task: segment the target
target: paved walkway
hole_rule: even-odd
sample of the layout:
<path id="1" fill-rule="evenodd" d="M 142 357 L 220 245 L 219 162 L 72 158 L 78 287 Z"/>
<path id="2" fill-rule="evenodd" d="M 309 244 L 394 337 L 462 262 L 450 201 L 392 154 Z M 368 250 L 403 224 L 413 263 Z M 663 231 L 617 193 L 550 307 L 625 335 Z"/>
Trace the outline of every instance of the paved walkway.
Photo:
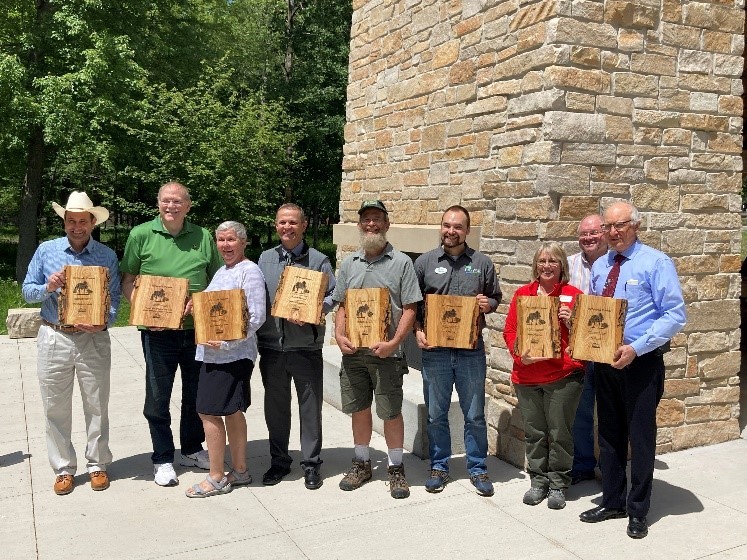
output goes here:
<path id="1" fill-rule="evenodd" d="M 626 537 L 624 518 L 589 526 L 578 521 L 578 513 L 599 503 L 600 486 L 593 480 L 571 488 L 567 507 L 560 511 L 522 505 L 521 497 L 529 485 L 525 473 L 492 457 L 488 469 L 497 486 L 495 497 L 479 498 L 468 482 L 462 457 L 452 461 L 452 474 L 457 480 L 438 495 L 427 494 L 423 487 L 428 464 L 409 454 L 404 459 L 413 494 L 408 500 L 392 500 L 384 483 L 385 459 L 383 437 L 374 435 L 374 481 L 354 492 L 341 492 L 337 485 L 352 455 L 349 418 L 325 404 L 324 487 L 314 492 L 306 490 L 298 468 L 276 487 L 263 487 L 259 481 L 269 462 L 262 406 L 262 388 L 257 374 L 253 381 L 253 404 L 249 410 L 249 468 L 256 481 L 227 495 L 201 500 L 186 499 L 184 489 L 203 478 L 204 472 L 180 469 L 180 486 L 166 489 L 153 484 L 148 429 L 142 414 L 144 368 L 138 333 L 132 328 L 112 329 L 113 361 L 111 407 L 111 445 L 116 458 L 109 471 L 114 480 L 109 491 L 92 493 L 85 473 L 77 475 L 74 493 L 60 498 L 52 493 L 53 474 L 48 464 L 38 386 L 35 373 L 36 341 L 0 338 L 0 359 L 5 365 L 0 376 L 4 401 L 0 431 L 0 475 L 5 492 L 0 500 L 0 557 L 14 560 L 119 559 L 215 559 L 242 558 L 295 559 L 482 558 L 550 560 L 583 559 L 747 559 L 747 444 L 744 440 L 664 455 L 657 460 L 649 537 L 638 542 Z M 83 463 L 84 435 L 80 399 L 76 388 L 74 399 L 74 443 Z M 298 460 L 298 437 L 295 431 L 290 440 Z M 177 396 L 172 409 L 177 417 L 179 404 Z"/>

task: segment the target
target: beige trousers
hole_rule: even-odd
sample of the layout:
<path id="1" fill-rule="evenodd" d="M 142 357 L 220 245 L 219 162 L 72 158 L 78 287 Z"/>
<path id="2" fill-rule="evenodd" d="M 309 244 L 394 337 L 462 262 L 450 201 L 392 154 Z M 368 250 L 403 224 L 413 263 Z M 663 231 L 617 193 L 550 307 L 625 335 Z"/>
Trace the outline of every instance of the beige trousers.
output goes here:
<path id="1" fill-rule="evenodd" d="M 109 443 L 108 407 L 110 387 L 111 353 L 110 337 L 108 331 L 68 334 L 42 324 L 37 337 L 37 369 L 46 424 L 46 438 L 50 464 L 57 475 L 64 474 L 75 475 L 77 468 L 77 457 L 71 441 L 73 382 L 77 376 L 82 400 L 87 438 L 85 454 L 88 472 L 106 470 L 106 466 L 112 459 Z"/>

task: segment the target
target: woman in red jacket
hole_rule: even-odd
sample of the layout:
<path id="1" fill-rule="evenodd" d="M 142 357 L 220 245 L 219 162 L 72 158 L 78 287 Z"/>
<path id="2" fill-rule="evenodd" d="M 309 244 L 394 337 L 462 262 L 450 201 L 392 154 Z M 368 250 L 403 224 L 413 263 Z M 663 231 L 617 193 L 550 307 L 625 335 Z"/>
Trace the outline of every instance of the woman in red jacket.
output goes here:
<path id="1" fill-rule="evenodd" d="M 584 292 L 568 284 L 569 279 L 567 255 L 558 242 L 543 242 L 535 254 L 532 266 L 533 281 L 517 289 L 511 302 L 504 330 L 504 339 L 513 358 L 512 380 L 524 422 L 526 453 L 531 486 L 522 499 L 525 504 L 536 505 L 548 497 L 548 508 L 561 510 L 565 505 L 564 491 L 571 484 L 570 472 L 573 460 L 573 443 L 572 428 L 576 410 L 583 386 L 584 366 L 582 362 L 573 360 L 567 352 L 571 311 L 577 295 Z M 517 355 L 517 300 L 518 296 L 558 297 L 560 301 L 561 358 L 532 358 L 528 353 Z"/>

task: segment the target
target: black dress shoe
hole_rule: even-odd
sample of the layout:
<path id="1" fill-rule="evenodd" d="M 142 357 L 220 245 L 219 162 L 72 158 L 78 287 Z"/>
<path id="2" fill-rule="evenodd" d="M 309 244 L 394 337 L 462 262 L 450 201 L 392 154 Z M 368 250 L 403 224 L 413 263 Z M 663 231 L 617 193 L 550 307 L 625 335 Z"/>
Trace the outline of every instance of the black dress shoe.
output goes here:
<path id="1" fill-rule="evenodd" d="M 317 489 L 321 487 L 323 483 L 318 466 L 308 467 L 305 469 L 304 480 L 305 487 L 308 489 L 313 490 Z"/>
<path id="2" fill-rule="evenodd" d="M 292 471 L 289 467 L 283 467 L 275 465 L 272 465 L 268 471 L 264 473 L 262 481 L 263 485 L 271 486 L 277 484 L 286 476 Z"/>
<path id="3" fill-rule="evenodd" d="M 607 508 L 599 506 L 581 513 L 579 517 L 582 522 L 592 523 L 601 522 L 609 519 L 622 518 L 627 516 L 626 510 L 623 508 Z"/>
<path id="4" fill-rule="evenodd" d="M 627 529 L 627 535 L 632 538 L 636 539 L 640 539 L 646 537 L 648 533 L 648 525 L 646 517 L 630 517 Z"/>

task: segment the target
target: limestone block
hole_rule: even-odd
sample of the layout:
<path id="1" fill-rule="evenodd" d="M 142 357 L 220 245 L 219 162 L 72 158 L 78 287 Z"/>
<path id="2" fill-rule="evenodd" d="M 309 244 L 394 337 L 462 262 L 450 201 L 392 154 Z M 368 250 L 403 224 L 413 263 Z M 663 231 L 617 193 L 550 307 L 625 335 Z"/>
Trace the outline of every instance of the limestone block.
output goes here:
<path id="1" fill-rule="evenodd" d="M 744 61 L 742 56 L 738 56 L 722 54 L 714 54 L 713 67 L 714 74 L 735 77 L 740 77 L 742 73 Z"/>
<path id="2" fill-rule="evenodd" d="M 711 70 L 713 66 L 713 56 L 709 53 L 698 50 L 680 49 L 678 56 L 678 67 L 681 72 L 695 72 L 704 74 L 708 74 Z"/>
<path id="3" fill-rule="evenodd" d="M 523 154 L 522 164 L 526 165 L 538 163 L 559 163 L 561 155 L 561 145 L 557 142 L 534 142 L 524 147 Z"/>
<path id="4" fill-rule="evenodd" d="M 647 180 L 654 181 L 667 181 L 669 172 L 669 158 L 660 157 L 662 158 L 651 158 L 644 162 L 644 173 Z"/>
<path id="5" fill-rule="evenodd" d="M 705 238 L 705 233 L 701 231 L 695 231 L 682 229 L 663 232 L 662 245 L 662 251 L 671 256 L 676 255 L 686 255 L 701 254 Z"/>
<path id="6" fill-rule="evenodd" d="M 723 211 L 729 211 L 729 199 L 728 195 L 722 194 L 687 194 L 682 197 L 682 211 L 694 210 L 715 209 Z"/>
<path id="7" fill-rule="evenodd" d="M 554 192 L 562 194 L 581 195 L 587 195 L 589 192 L 589 177 L 590 171 L 588 166 L 565 164 L 550 167 L 543 166 L 537 170 L 537 178 L 535 184 L 537 192 L 543 194 Z"/>
<path id="8" fill-rule="evenodd" d="M 680 398 L 699 394 L 700 384 L 698 379 L 666 379 L 664 385 L 664 391 L 663 398 Z"/>
<path id="9" fill-rule="evenodd" d="M 692 131 L 680 128 L 668 128 L 663 131 L 663 139 L 664 144 L 673 145 L 671 144 L 678 145 L 689 146 L 691 142 Z"/>
<path id="10" fill-rule="evenodd" d="M 544 197 L 525 199 L 518 199 L 516 206 L 516 219 L 530 219 L 545 220 L 554 217 L 556 213 L 554 203 L 550 197 L 546 196 Z"/>
<path id="11" fill-rule="evenodd" d="M 516 46 L 518 51 L 521 52 L 532 50 L 544 44 L 547 36 L 547 25 L 545 22 L 541 22 L 519 31 L 518 34 Z"/>
<path id="12" fill-rule="evenodd" d="M 523 157 L 523 147 L 520 145 L 514 145 L 498 149 L 496 156 L 496 163 L 498 167 L 511 167 L 520 165 Z"/>
<path id="13" fill-rule="evenodd" d="M 434 69 L 452 65 L 458 59 L 460 47 L 459 41 L 455 39 L 440 45 L 434 49 L 433 56 L 431 63 L 431 68 Z"/>
<path id="14" fill-rule="evenodd" d="M 640 125 L 658 127 L 663 128 L 677 126 L 680 124 L 680 115 L 678 112 L 668 111 L 644 110 L 636 109 L 633 114 L 633 124 Z"/>
<path id="15" fill-rule="evenodd" d="M 563 196 L 560 200 L 558 215 L 560 219 L 580 220 L 586 216 L 592 214 L 599 212 L 599 198 L 590 196 Z"/>
<path id="16" fill-rule="evenodd" d="M 718 111 L 718 94 L 714 93 L 696 92 L 690 92 L 690 108 L 692 111 L 705 112 L 714 112 Z"/>
<path id="17" fill-rule="evenodd" d="M 720 93 L 731 93 L 731 79 L 724 77 L 708 76 L 700 74 L 683 74 L 677 77 L 676 82 L 672 87 L 682 87 L 680 88 L 696 91 L 712 91 Z"/>
<path id="18" fill-rule="evenodd" d="M 560 17 L 548 23 L 548 40 L 560 43 L 578 44 L 587 46 L 598 47 L 613 49 L 617 47 L 617 32 L 614 26 L 604 23 L 595 23 L 586 21 L 582 21 L 572 18 Z"/>
<path id="19" fill-rule="evenodd" d="M 598 95 L 596 98 L 596 108 L 599 113 L 606 113 L 618 115 L 631 115 L 633 110 L 633 104 L 632 99 L 603 95 Z"/>
<path id="20" fill-rule="evenodd" d="M 604 142 L 607 128 L 605 115 L 560 112 L 556 111 L 549 111 L 545 114 L 542 127 L 543 135 L 546 140 L 553 140 L 600 143 Z"/>
<path id="21" fill-rule="evenodd" d="M 618 27 L 647 28 L 653 29 L 657 27 L 659 22 L 659 1 L 654 4 L 645 1 L 631 2 L 624 0 L 607 0 L 605 3 L 605 22 Z"/>
<path id="22" fill-rule="evenodd" d="M 35 338 L 42 323 L 39 308 L 15 308 L 8 310 L 6 321 L 7 332 L 10 338 Z"/>
<path id="23" fill-rule="evenodd" d="M 740 254 L 735 254 L 731 255 L 720 255 L 720 259 L 719 268 L 720 272 L 727 273 L 736 273 L 740 271 L 742 259 Z M 738 243 L 741 244 L 741 238 Z"/>
<path id="24" fill-rule="evenodd" d="M 562 149 L 561 163 L 576 164 L 607 165 L 611 166 L 615 164 L 615 160 L 616 148 L 614 144 L 569 143 L 566 143 Z"/>
<path id="25" fill-rule="evenodd" d="M 672 442 L 674 451 L 697 446 L 708 445 L 729 441 L 740 437 L 739 423 L 737 417 L 726 421 L 714 421 L 676 427 L 672 428 Z"/>
<path id="26" fill-rule="evenodd" d="M 733 34 L 710 30 L 704 30 L 702 46 L 704 50 L 712 52 L 724 53 L 728 53 L 732 52 L 732 40 Z M 695 28 L 693 31 L 697 31 Z"/>
<path id="27" fill-rule="evenodd" d="M 571 88 L 584 91 L 589 91 L 597 93 L 610 93 L 611 82 L 609 73 L 601 70 L 586 70 L 577 68 L 562 66 L 549 66 L 545 72 L 546 80 L 550 85 L 561 88 Z"/>
<path id="28" fill-rule="evenodd" d="M 643 183 L 631 186 L 631 198 L 633 202 L 640 210 L 662 212 L 677 212 L 679 209 L 679 187 L 666 187 Z"/>
<path id="29" fill-rule="evenodd" d="M 539 2 L 525 7 L 519 10 L 511 19 L 510 26 L 510 30 L 514 31 L 554 17 L 558 12 L 560 3 L 555 0 L 543 0 Z"/>
<path id="30" fill-rule="evenodd" d="M 538 113 L 555 110 L 562 110 L 564 107 L 564 92 L 560 89 L 552 88 L 547 90 L 530 93 L 518 96 L 509 100 L 507 106 L 508 115 L 518 115 L 532 113 Z"/>
<path id="31" fill-rule="evenodd" d="M 744 33 L 744 14 L 742 9 L 735 4 L 731 6 L 710 4 L 699 2 L 694 2 L 683 6 L 683 15 L 682 22 L 686 25 L 698 28 L 711 29 L 724 32 L 740 33 Z"/>
<path id="32" fill-rule="evenodd" d="M 663 44 L 692 49 L 697 49 L 700 45 L 700 30 L 692 27 L 666 22 L 662 24 L 662 40 Z M 725 36 L 730 34 L 721 34 Z"/>
<path id="33" fill-rule="evenodd" d="M 662 399 L 657 409 L 656 420 L 657 426 L 662 427 L 679 425 L 683 423 L 685 418 L 685 405 L 680 399 Z"/>
<path id="34" fill-rule="evenodd" d="M 618 50 L 625 52 L 633 52 L 635 51 L 640 52 L 644 50 L 644 35 L 642 32 L 628 28 L 618 30 Z"/>
<path id="35" fill-rule="evenodd" d="M 725 331 L 739 328 L 741 322 L 739 308 L 739 304 L 738 300 L 717 300 L 713 301 L 694 302 L 688 305 L 686 310 L 688 320 L 683 330 L 686 333 L 712 331 Z M 707 273 L 707 270 L 697 270 L 698 273 Z M 715 257 L 710 257 L 715 261 Z M 684 272 L 678 270 L 681 274 Z"/>
<path id="36" fill-rule="evenodd" d="M 677 59 L 672 56 L 667 56 L 644 53 L 633 53 L 631 56 L 631 63 L 630 68 L 632 72 L 636 72 L 644 74 L 663 75 L 675 76 L 677 72 Z"/>
<path id="37" fill-rule="evenodd" d="M 568 110 L 576 112 L 586 112 L 593 113 L 595 108 L 596 95 L 585 94 L 574 92 L 568 92 L 565 96 L 565 103 Z"/>
<path id="38" fill-rule="evenodd" d="M 703 380 L 711 380 L 727 378 L 732 376 L 738 374 L 740 367 L 741 353 L 737 351 L 731 352 L 724 352 L 711 359 L 707 359 L 702 361 L 699 366 L 699 371 Z"/>
<path id="39" fill-rule="evenodd" d="M 658 89 L 658 77 L 636 73 L 626 72 L 614 72 L 612 75 L 612 86 L 614 94 L 623 96 L 630 95 L 655 96 Z"/>
<path id="40" fill-rule="evenodd" d="M 685 129 L 728 132 L 729 127 L 729 117 L 703 114 L 682 114 L 680 120 L 680 126 Z"/>

